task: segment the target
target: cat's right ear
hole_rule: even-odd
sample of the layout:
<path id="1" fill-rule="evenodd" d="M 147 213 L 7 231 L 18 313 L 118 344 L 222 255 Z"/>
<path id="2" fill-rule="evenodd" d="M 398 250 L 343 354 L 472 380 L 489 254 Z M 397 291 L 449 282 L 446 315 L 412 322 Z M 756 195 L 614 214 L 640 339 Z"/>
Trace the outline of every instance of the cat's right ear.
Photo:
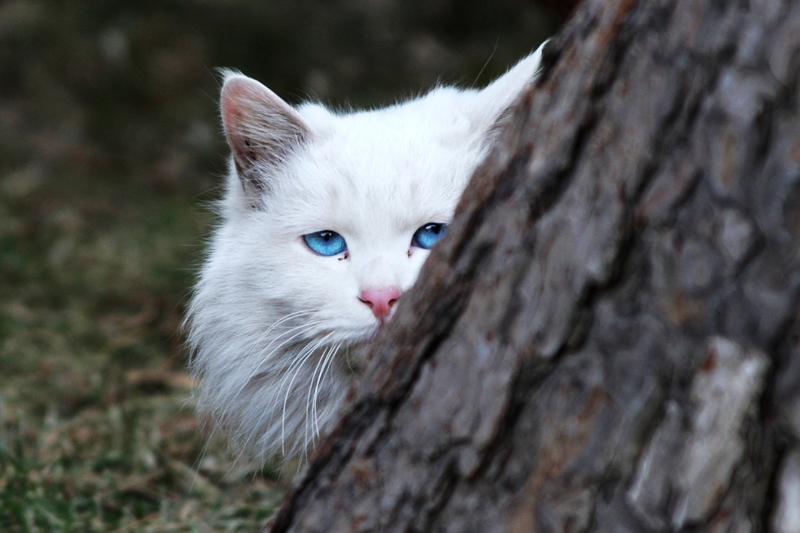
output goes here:
<path id="1" fill-rule="evenodd" d="M 227 72 L 225 76 L 221 94 L 221 112 L 225 134 L 232 152 L 235 168 L 246 194 L 252 198 L 268 189 L 270 180 L 287 156 L 310 138 L 311 129 L 297 112 L 264 85 L 244 75 Z"/>

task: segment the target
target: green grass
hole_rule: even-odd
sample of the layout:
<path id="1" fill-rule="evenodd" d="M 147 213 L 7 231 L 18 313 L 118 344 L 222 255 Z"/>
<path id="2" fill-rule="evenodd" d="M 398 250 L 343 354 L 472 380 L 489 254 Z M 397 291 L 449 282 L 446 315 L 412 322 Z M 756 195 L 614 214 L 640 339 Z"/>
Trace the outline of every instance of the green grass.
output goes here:
<path id="1" fill-rule="evenodd" d="M 9 531 L 110 531 L 127 529 L 157 531 L 253 531 L 262 526 L 275 507 L 280 491 L 275 482 L 265 475 L 233 476 L 215 465 L 223 461 L 211 451 L 200 461 L 195 441 L 197 429 L 195 419 L 177 402 L 156 396 L 145 399 L 130 399 L 105 408 L 83 408 L 79 414 L 62 417 L 52 410 L 40 420 L 25 421 L 14 412 L 4 412 L 5 425 L 0 443 L 0 530 Z"/>

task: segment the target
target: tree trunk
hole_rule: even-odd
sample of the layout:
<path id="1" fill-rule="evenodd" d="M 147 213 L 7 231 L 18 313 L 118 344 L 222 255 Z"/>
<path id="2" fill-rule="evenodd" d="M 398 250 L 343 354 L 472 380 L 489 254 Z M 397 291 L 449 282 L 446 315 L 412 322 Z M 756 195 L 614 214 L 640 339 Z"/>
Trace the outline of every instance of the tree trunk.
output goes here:
<path id="1" fill-rule="evenodd" d="M 495 149 L 473 178 L 447 239 L 434 251 L 416 287 L 407 295 L 384 334 L 343 418 L 276 517 L 272 531 L 477 531 L 800 531 L 800 190 L 800 2 L 784 0 L 586 0 L 562 33 L 548 47 L 538 85 L 521 100 Z"/>

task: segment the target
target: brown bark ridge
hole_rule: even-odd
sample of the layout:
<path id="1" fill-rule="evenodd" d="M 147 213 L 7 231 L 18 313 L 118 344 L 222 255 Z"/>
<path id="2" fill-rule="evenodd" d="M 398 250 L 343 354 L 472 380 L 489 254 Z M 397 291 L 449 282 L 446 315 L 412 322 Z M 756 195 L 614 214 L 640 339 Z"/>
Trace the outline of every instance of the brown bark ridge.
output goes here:
<path id="1" fill-rule="evenodd" d="M 587 0 L 548 49 L 539 83 L 521 101 L 492 153 L 475 175 L 447 239 L 434 252 L 414 290 L 408 294 L 382 338 L 342 420 L 287 499 L 273 523 L 273 532 L 763 531 L 800 532 L 800 322 L 797 315 L 800 286 L 800 2 L 772 0 Z"/>

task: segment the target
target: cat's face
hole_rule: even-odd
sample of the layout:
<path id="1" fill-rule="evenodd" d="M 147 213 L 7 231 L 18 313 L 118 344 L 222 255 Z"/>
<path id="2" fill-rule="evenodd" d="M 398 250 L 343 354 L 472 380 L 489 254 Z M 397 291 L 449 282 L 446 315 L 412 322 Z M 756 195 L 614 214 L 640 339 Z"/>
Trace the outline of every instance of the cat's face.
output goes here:
<path id="1" fill-rule="evenodd" d="M 302 336 L 345 346 L 356 344 L 370 337 L 389 319 L 400 296 L 412 286 L 432 246 L 444 235 L 469 176 L 484 153 L 488 126 L 480 93 L 440 89 L 420 99 L 381 110 L 338 115 L 314 104 L 294 110 L 255 81 L 236 75 L 227 81 L 223 94 L 223 118 L 234 157 L 226 225 L 235 227 L 241 249 L 234 255 L 242 262 L 236 268 L 262 302 L 260 310 L 266 323 L 294 315 L 286 321 L 307 324 Z"/>
<path id="2" fill-rule="evenodd" d="M 312 333 L 330 332 L 332 341 L 352 342 L 371 337 L 390 316 L 400 295 L 412 286 L 431 247 L 443 234 L 480 151 L 477 146 L 470 155 L 452 138 L 460 134 L 462 144 L 469 141 L 466 132 L 410 123 L 407 110 L 393 109 L 359 115 L 321 117 L 317 109 L 307 123 L 314 136 L 306 145 L 299 147 L 264 193 L 262 205 L 247 216 L 248 231 L 258 233 L 261 246 L 250 255 L 253 275 L 259 277 L 273 300 L 278 294 L 290 312 L 303 311 L 311 322 L 319 322 Z M 266 264 L 272 267 L 259 274 L 255 269 Z"/>
<path id="3" fill-rule="evenodd" d="M 337 115 L 319 105 L 289 106 L 263 85 L 242 75 L 228 74 L 222 93 L 223 124 L 232 155 L 222 215 L 190 307 L 189 338 L 194 354 L 191 368 L 203 380 L 198 402 L 244 448 L 264 458 L 278 450 L 292 456 L 307 450 L 323 428 L 333 420 L 354 371 L 363 363 L 363 345 L 389 320 L 402 296 L 414 283 L 432 246 L 444 235 L 469 177 L 486 152 L 494 123 L 534 76 L 541 54 L 534 54 L 482 91 L 439 88 L 418 99 L 380 110 Z"/>

